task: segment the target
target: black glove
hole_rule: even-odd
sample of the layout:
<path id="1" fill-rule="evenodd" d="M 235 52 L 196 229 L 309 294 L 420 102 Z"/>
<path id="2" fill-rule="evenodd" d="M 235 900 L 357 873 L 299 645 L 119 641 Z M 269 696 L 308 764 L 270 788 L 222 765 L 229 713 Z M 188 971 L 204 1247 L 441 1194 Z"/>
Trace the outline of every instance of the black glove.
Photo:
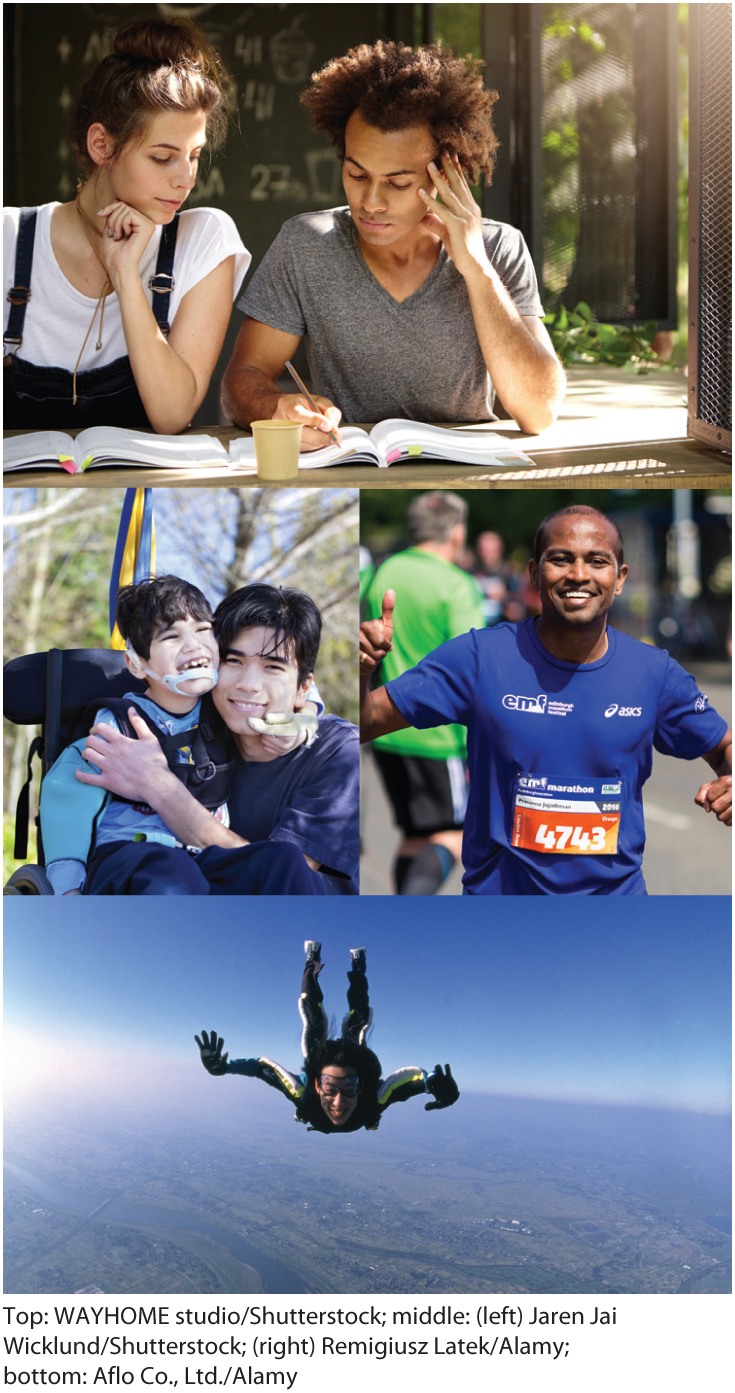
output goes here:
<path id="1" fill-rule="evenodd" d="M 460 1096 L 458 1087 L 451 1073 L 450 1067 L 447 1063 L 443 1072 L 441 1065 L 435 1066 L 433 1072 L 427 1076 L 425 1086 L 427 1091 L 432 1094 L 434 1100 L 424 1106 L 426 1111 L 446 1108 L 454 1104 Z"/>
<path id="2" fill-rule="evenodd" d="M 218 1037 L 216 1031 L 211 1031 L 209 1035 L 203 1029 L 201 1041 L 198 1035 L 194 1037 L 200 1051 L 201 1061 L 206 1070 L 213 1075 L 222 1075 L 226 1073 L 228 1054 L 221 1055 L 224 1042 L 222 1037 Z"/>

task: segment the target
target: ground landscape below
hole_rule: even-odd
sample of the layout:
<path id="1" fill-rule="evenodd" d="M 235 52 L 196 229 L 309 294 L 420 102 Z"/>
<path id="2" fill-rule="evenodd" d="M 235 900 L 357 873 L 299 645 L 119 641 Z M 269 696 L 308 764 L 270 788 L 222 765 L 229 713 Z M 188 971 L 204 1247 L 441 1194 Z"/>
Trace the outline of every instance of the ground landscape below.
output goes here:
<path id="1" fill-rule="evenodd" d="M 534 1102 L 469 1094 L 426 1136 L 435 1119 L 408 1105 L 385 1117 L 379 1133 L 327 1138 L 308 1133 L 269 1100 L 256 1117 L 238 1114 L 231 1131 L 177 1117 L 119 1115 L 105 1119 L 38 1116 L 7 1119 L 5 1184 L 5 1291 L 19 1294 L 93 1291 L 127 1293 L 569 1293 L 722 1292 L 731 1290 L 728 1119 L 675 1112 Z"/>

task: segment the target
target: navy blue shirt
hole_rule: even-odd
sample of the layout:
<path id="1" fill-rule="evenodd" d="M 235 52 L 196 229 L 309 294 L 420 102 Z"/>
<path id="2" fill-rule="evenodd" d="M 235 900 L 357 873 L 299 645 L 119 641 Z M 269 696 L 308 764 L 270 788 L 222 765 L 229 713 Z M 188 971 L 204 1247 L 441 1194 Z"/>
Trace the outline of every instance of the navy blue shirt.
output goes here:
<path id="1" fill-rule="evenodd" d="M 237 759 L 232 790 L 228 803 L 231 829 L 250 842 L 263 840 L 290 841 L 327 869 L 319 872 L 325 894 L 359 894 L 359 748 L 357 727 L 338 717 L 328 714 L 319 720 L 318 737 L 311 746 L 302 746 L 274 760 L 261 763 Z"/>
<path id="2" fill-rule="evenodd" d="M 463 839 L 464 885 L 469 894 L 646 894 L 641 865 L 645 834 L 641 789 L 651 773 L 653 749 L 691 760 L 717 747 L 728 725 L 710 706 L 693 679 L 666 653 L 608 628 L 608 651 L 596 663 L 573 664 L 554 657 L 541 643 L 532 618 L 516 625 L 503 624 L 489 630 L 474 630 L 439 647 L 408 672 L 386 685 L 403 719 L 420 729 L 452 721 L 467 725 L 470 792 Z"/>

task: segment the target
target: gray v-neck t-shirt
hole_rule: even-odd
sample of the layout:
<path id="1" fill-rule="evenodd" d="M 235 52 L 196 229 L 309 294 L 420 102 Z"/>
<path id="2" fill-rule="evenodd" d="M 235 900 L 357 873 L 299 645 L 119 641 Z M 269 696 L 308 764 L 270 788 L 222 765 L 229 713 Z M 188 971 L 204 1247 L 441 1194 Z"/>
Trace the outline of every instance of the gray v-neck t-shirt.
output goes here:
<path id="1" fill-rule="evenodd" d="M 479 422 L 493 419 L 494 389 L 481 354 L 465 283 L 443 247 L 429 276 L 410 298 L 399 304 L 375 278 L 363 257 L 354 223 L 347 207 L 300 215 L 286 221 L 236 306 L 248 316 L 281 331 L 304 338 L 314 391 L 338 405 L 346 422 L 376 422 L 389 416 L 431 422 Z M 533 264 L 522 235 L 510 226 L 483 218 L 483 234 L 488 257 L 521 316 L 543 316 Z"/>

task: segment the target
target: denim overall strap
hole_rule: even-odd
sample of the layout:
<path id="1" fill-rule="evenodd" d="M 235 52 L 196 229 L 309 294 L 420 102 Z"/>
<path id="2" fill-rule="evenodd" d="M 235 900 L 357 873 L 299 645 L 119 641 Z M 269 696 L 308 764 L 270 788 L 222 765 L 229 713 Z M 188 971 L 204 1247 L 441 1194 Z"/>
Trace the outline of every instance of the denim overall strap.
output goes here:
<path id="1" fill-rule="evenodd" d="M 160 242 L 155 274 L 151 276 L 148 283 L 149 287 L 154 293 L 152 306 L 155 319 L 164 337 L 168 336 L 170 329 L 168 318 L 170 296 L 175 284 L 173 272 L 175 251 L 180 213 L 178 211 L 170 224 L 162 226 Z"/>
<path id="2" fill-rule="evenodd" d="M 14 346 L 4 356 L 4 423 L 7 428 L 40 430 L 100 426 L 115 426 L 146 429 L 150 425 L 127 355 L 104 366 L 76 373 L 76 405 L 73 398 L 73 374 L 66 369 L 36 365 L 18 357 Z M 167 334 L 170 294 L 174 284 L 173 265 L 178 215 L 162 232 L 155 274 L 148 280 L 153 292 L 153 312 L 162 333 Z M 16 270 L 16 283 L 27 288 L 29 281 Z M 33 254 L 29 245 L 28 258 Z"/>
<path id="3" fill-rule="evenodd" d="M 37 215 L 37 207 L 23 207 L 20 212 L 14 272 L 14 284 L 9 291 L 7 297 L 11 307 L 8 323 L 3 339 L 4 354 L 10 354 L 19 348 L 22 342 L 24 322 L 27 304 L 31 294 L 30 286 Z"/>

